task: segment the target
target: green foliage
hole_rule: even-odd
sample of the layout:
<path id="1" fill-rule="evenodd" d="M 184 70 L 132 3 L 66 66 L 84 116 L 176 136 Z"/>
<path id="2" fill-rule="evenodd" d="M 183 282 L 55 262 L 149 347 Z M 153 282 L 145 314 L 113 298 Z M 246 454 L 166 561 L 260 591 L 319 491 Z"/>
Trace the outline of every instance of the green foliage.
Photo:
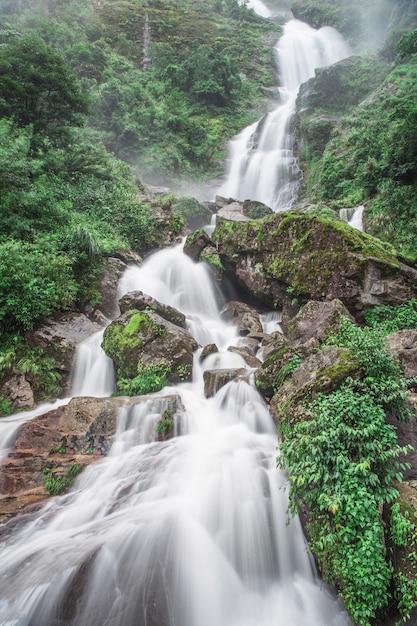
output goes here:
<path id="1" fill-rule="evenodd" d="M 283 383 L 295 370 L 303 361 L 302 357 L 298 354 L 294 354 L 285 365 L 282 366 L 279 371 L 273 382 L 273 389 L 275 393 Z"/>
<path id="2" fill-rule="evenodd" d="M 59 495 L 70 488 L 78 474 L 83 470 L 83 466 L 79 464 L 74 464 L 67 467 L 65 475 L 54 474 L 52 468 L 48 467 L 44 468 L 43 472 L 44 476 L 44 487 L 49 494 L 54 495 Z"/>
<path id="3" fill-rule="evenodd" d="M 364 315 L 367 325 L 373 328 L 378 328 L 385 334 L 389 334 L 400 330 L 417 328 L 417 302 L 413 299 L 408 302 L 396 306 L 380 305 L 367 310 Z"/>
<path id="4" fill-rule="evenodd" d="M 394 413 L 400 419 L 405 419 L 409 414 L 406 404 L 405 382 L 398 366 L 387 351 L 383 341 L 384 333 L 378 328 L 361 328 L 344 319 L 339 334 L 329 339 L 329 343 L 348 347 L 362 366 L 361 379 L 346 379 L 339 389 L 329 394 L 319 394 L 315 400 L 307 405 L 305 418 L 289 428 L 285 428 L 285 416 L 282 430 L 285 434 L 277 461 L 279 466 L 289 470 L 290 498 L 290 510 L 294 513 L 302 503 L 307 505 L 311 513 L 310 534 L 310 546 L 318 559 L 323 577 L 337 587 L 354 621 L 361 626 L 367 626 L 388 603 L 391 568 L 387 557 L 380 515 L 380 505 L 394 501 L 399 495 L 394 485 L 402 476 L 408 465 L 400 462 L 399 457 L 410 451 L 411 446 L 399 447 L 395 429 L 385 421 L 386 412 Z"/>
<path id="5" fill-rule="evenodd" d="M 402 59 L 407 56 L 413 54 L 417 53 L 417 29 L 415 29 L 410 32 L 403 35 L 400 39 L 396 47 L 399 55 L 399 58 Z"/>
<path id="6" fill-rule="evenodd" d="M 19 338 L 11 335 L 3 335 L 0 350 L 0 380 L 4 381 L 13 374 L 16 370 L 23 373 L 29 380 L 35 396 L 35 400 L 40 400 L 58 396 L 61 391 L 60 380 L 61 382 L 61 374 L 54 359 L 46 356 L 44 351 L 40 348 L 33 349 L 28 346 L 26 342 Z M 4 399 L 3 408 L 0 408 L 0 414 L 8 414 L 11 404 Z"/>
<path id="7" fill-rule="evenodd" d="M 173 411 L 168 409 L 162 414 L 161 418 L 158 422 L 156 426 L 156 431 L 159 436 L 165 436 L 172 432 L 174 427 Z"/>
<path id="8" fill-rule="evenodd" d="M 43 40 L 35 37 L 24 37 L 3 46 L 0 61 L 0 91 L 2 95 L 0 102 L 0 117 L 13 117 L 21 128 L 33 124 L 35 138 L 39 133 L 60 142 L 68 136 L 66 131 L 68 127 L 81 125 L 84 121 L 87 110 L 87 101 L 80 89 L 75 76 L 69 69 L 63 57 L 56 52 L 52 47 L 46 46 Z"/>
<path id="9" fill-rule="evenodd" d="M 417 62 L 415 57 L 411 57 L 409 62 L 395 67 L 388 75 L 382 85 L 349 116 L 337 126 L 327 146 L 322 160 L 320 177 L 317 189 L 319 199 L 332 203 L 337 208 L 367 203 L 368 231 L 400 248 L 402 252 L 415 258 L 416 253 L 414 244 L 416 219 L 415 210 L 417 194 L 417 141 L 414 133 L 409 133 L 417 121 L 417 107 L 413 95 L 417 79 Z"/>
<path id="10" fill-rule="evenodd" d="M 399 610 L 403 621 L 409 620 L 412 612 L 417 607 L 417 526 L 415 522 L 414 511 L 410 512 L 409 507 L 400 501 L 396 501 L 391 508 L 390 525 L 390 536 L 393 546 L 393 559 L 395 563 L 394 577 L 394 596 L 397 601 Z"/>
<path id="11" fill-rule="evenodd" d="M 130 396 L 143 395 L 159 391 L 169 383 L 168 377 L 171 372 L 172 364 L 168 361 L 162 360 L 157 363 L 150 363 L 146 365 L 141 361 L 138 362 L 137 370 L 138 374 L 135 378 L 131 379 L 122 378 L 117 381 L 118 395 L 126 395 Z"/>
<path id="12" fill-rule="evenodd" d="M 0 244 L 0 321 L 2 325 L 3 331 L 22 328 L 26 329 L 32 328 L 36 321 L 56 310 L 63 310 L 68 309 L 73 301 L 77 288 L 73 276 L 70 259 L 66 255 L 47 248 L 20 241 L 11 240 Z"/>

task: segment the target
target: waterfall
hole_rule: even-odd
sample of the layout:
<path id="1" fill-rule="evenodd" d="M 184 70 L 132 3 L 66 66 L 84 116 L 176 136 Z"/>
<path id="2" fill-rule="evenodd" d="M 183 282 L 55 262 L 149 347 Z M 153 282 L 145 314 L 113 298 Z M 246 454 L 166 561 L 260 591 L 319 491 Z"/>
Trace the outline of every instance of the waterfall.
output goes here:
<path id="1" fill-rule="evenodd" d="M 106 355 L 101 347 L 104 329 L 94 334 L 78 345 L 70 378 L 72 382 L 70 396 L 48 403 L 43 403 L 31 410 L 22 412 L 0 419 L 0 459 L 4 458 L 13 444 L 17 434 L 23 423 L 68 403 L 73 396 L 86 396 L 103 397 L 111 395 L 115 389 L 114 363 Z"/>
<path id="2" fill-rule="evenodd" d="M 203 397 L 201 380 L 205 362 L 195 369 L 193 381 L 142 398 L 141 404 L 120 410 L 116 436 L 109 456 L 85 469 L 66 496 L 50 499 L 35 518 L 10 530 L 0 547 L 0 623 L 4 626 L 92 626 L 300 626 L 345 626 L 351 622 L 335 597 L 316 576 L 298 517 L 287 524 L 286 475 L 275 468 L 276 433 L 269 411 L 253 385 L 244 381 L 227 383 L 212 399 Z M 189 327 L 201 344 L 218 343 L 219 358 L 209 366 L 223 367 L 238 356 L 227 351 L 227 346 L 240 344 L 235 327 L 220 320 L 217 291 L 208 271 L 202 264 L 194 264 L 178 247 L 153 254 L 141 267 L 129 267 L 120 283 L 120 293 L 139 289 L 183 311 Z M 166 441 L 156 441 L 155 427 L 173 394 L 180 396 L 179 407 L 173 416 L 176 436 Z"/>
<path id="3" fill-rule="evenodd" d="M 262 202 L 269 206 L 275 211 L 290 209 L 296 199 L 301 173 L 296 159 L 293 153 L 293 137 L 291 131 L 291 124 L 295 109 L 296 98 L 301 84 L 314 76 L 315 69 L 332 64 L 350 55 L 350 49 L 336 30 L 326 26 L 317 31 L 299 20 L 291 20 L 284 27 L 284 32 L 276 46 L 276 50 L 280 82 L 280 105 L 258 122 L 246 128 L 230 142 L 227 179 L 217 192 L 220 195 L 241 200 L 250 199 Z"/>

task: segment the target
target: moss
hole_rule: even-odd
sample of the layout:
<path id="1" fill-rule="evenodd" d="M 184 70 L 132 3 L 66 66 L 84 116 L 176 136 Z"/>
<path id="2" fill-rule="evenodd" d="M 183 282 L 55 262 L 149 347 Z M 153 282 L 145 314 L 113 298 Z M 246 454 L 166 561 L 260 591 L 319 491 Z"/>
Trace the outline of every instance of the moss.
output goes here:
<path id="1" fill-rule="evenodd" d="M 200 257 L 202 261 L 209 263 L 214 269 L 223 271 L 224 269 L 219 255 L 217 251 L 212 248 L 203 250 Z"/>
<path id="2" fill-rule="evenodd" d="M 142 353 L 147 337 L 151 334 L 161 337 L 166 335 L 167 331 L 165 326 L 156 323 L 150 316 L 145 313 L 134 311 L 130 311 L 125 315 L 130 316 L 126 325 L 121 322 L 116 322 L 107 327 L 104 336 L 102 346 L 107 355 L 113 360 L 117 368 L 118 376 L 124 378 L 134 378 L 137 374 L 138 355 Z"/>

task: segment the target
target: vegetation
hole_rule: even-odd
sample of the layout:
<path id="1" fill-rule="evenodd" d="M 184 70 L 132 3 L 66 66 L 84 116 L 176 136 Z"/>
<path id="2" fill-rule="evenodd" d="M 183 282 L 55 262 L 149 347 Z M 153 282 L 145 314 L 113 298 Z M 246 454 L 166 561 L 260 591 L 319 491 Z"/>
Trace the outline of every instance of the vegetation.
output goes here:
<path id="1" fill-rule="evenodd" d="M 405 421 L 411 414 L 406 401 L 407 384 L 398 365 L 390 355 L 384 343 L 384 337 L 393 327 L 400 328 L 415 323 L 415 302 L 402 306 L 390 327 L 374 323 L 376 319 L 388 318 L 388 307 L 380 307 L 369 316 L 373 321 L 372 326 L 361 328 L 344 318 L 340 332 L 329 339 L 327 343 L 348 347 L 361 367 L 362 375 L 358 379 L 347 378 L 338 389 L 328 394 L 319 394 L 313 402 L 306 402 L 304 419 L 288 428 L 284 420 L 282 427 L 285 437 L 280 446 L 278 466 L 289 468 L 290 510 L 294 513 L 302 502 L 308 505 L 310 513 L 309 531 L 311 548 L 318 560 L 323 577 L 337 587 L 355 623 L 365 626 L 386 609 L 390 595 L 392 570 L 385 546 L 384 531 L 380 513 L 382 505 L 395 502 L 398 497 L 396 481 L 400 480 L 407 465 L 399 459 L 412 448 L 399 446 L 395 429 L 385 421 L 387 413 Z M 398 582 L 403 591 L 398 590 L 397 596 L 405 599 L 399 602 L 399 608 L 407 614 L 411 607 L 402 579 Z"/>
<path id="2" fill-rule="evenodd" d="M 43 472 L 44 476 L 44 486 L 47 492 L 53 495 L 59 495 L 70 488 L 78 474 L 83 470 L 83 466 L 79 464 L 74 464 L 67 467 L 64 475 L 53 472 L 52 468 L 48 467 L 44 468 Z"/>
<path id="3" fill-rule="evenodd" d="M 125 378 L 121 378 L 117 380 L 118 395 L 126 395 L 131 396 L 142 395 L 159 391 L 164 387 L 168 385 L 169 381 L 168 377 L 171 372 L 171 363 L 163 360 L 157 363 L 150 363 L 146 365 L 141 361 L 138 362 L 137 367 L 138 375 L 131 379 Z"/>

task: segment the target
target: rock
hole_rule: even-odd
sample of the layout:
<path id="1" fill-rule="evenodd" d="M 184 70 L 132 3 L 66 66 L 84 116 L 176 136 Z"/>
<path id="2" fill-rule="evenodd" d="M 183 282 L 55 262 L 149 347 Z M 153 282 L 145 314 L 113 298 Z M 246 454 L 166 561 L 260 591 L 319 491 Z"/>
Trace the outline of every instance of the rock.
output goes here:
<path id="1" fill-rule="evenodd" d="M 118 378 L 122 377 L 132 379 L 138 375 L 138 366 L 146 367 L 147 365 L 165 363 L 170 366 L 170 372 L 166 371 L 168 377 L 173 383 L 190 377 L 193 360 L 193 352 L 197 349 L 198 344 L 188 331 L 173 324 L 153 311 L 127 311 L 107 327 L 104 334 L 103 347 L 106 353 L 115 363 Z"/>
<path id="2" fill-rule="evenodd" d="M 251 219 L 258 219 L 266 216 L 273 213 L 272 209 L 266 205 L 261 202 L 256 201 L 252 200 L 245 200 L 242 206 L 242 210 L 244 215 Z"/>
<path id="3" fill-rule="evenodd" d="M 248 380 L 248 371 L 244 368 L 239 368 L 237 369 L 224 369 L 206 370 L 203 375 L 204 379 L 204 393 L 206 398 L 214 396 L 221 387 L 233 380 Z"/>
<path id="4" fill-rule="evenodd" d="M 235 201 L 226 205 L 218 211 L 217 216 L 222 219 L 229 221 L 234 221 L 245 222 L 250 219 L 243 213 L 243 206 L 239 202 Z"/>
<path id="5" fill-rule="evenodd" d="M 354 318 L 350 314 L 348 310 L 341 301 L 336 299 L 329 302 L 309 301 L 289 324 L 287 335 L 288 340 L 294 342 L 300 342 L 304 343 L 310 339 L 314 338 L 321 342 L 325 341 L 331 333 L 337 333 L 340 329 L 341 319 L 346 316 L 350 321 L 354 322 Z"/>
<path id="6" fill-rule="evenodd" d="M 99 311 L 108 319 L 112 319 L 118 314 L 117 301 L 117 289 L 119 280 L 127 268 L 126 263 L 119 258 L 111 257 L 106 260 L 104 267 L 103 274 L 99 287 L 99 290 L 101 298 L 98 307 Z"/>
<path id="7" fill-rule="evenodd" d="M 283 309 L 283 329 L 303 305 L 310 300 L 327 301 L 339 299 L 355 318 L 361 318 L 365 309 L 378 304 L 399 304 L 417 296 L 417 271 L 413 266 L 405 265 L 393 248 L 368 235 L 341 222 L 323 218 L 313 213 L 291 211 L 272 215 L 257 221 L 218 223 L 211 237 L 217 246 L 226 276 L 236 283 L 248 293 L 270 307 Z"/>
<path id="8" fill-rule="evenodd" d="M 77 465 L 84 467 L 108 454 L 116 431 L 117 416 L 121 407 L 127 408 L 152 401 L 152 414 L 159 415 L 161 419 L 180 413 L 183 409 L 180 398 L 175 394 L 153 396 L 104 398 L 74 398 L 66 405 L 30 420 L 22 425 L 9 456 L 0 461 L 0 493 L 4 494 L 0 499 L 0 523 L 18 513 L 27 512 L 40 505 L 50 495 L 44 488 L 45 469 L 50 470 L 54 476 L 65 476 L 67 468 Z M 159 437 L 156 430 L 157 418 L 149 436 L 150 440 L 155 440 Z"/>
<path id="9" fill-rule="evenodd" d="M 205 346 L 204 346 L 200 355 L 200 362 L 204 361 L 209 355 L 214 354 L 219 352 L 218 347 L 214 344 L 209 344 Z"/>
<path id="10" fill-rule="evenodd" d="M 227 351 L 240 355 L 245 361 L 250 368 L 257 368 L 261 366 L 262 362 L 256 357 L 253 354 L 248 348 L 242 347 L 229 346 Z"/>
<path id="11" fill-rule="evenodd" d="M 35 404 L 33 391 L 29 382 L 21 371 L 14 371 L 10 379 L 2 385 L 1 390 L 2 395 L 6 401 L 10 402 L 11 411 L 14 412 L 26 408 L 32 408 Z"/>
<path id="12" fill-rule="evenodd" d="M 284 335 L 279 332 L 274 332 L 264 337 L 261 343 L 261 350 L 263 362 L 271 356 L 280 350 L 289 343 L 288 342 Z"/>
<path id="13" fill-rule="evenodd" d="M 159 302 L 151 296 L 144 294 L 140 291 L 136 291 L 128 293 L 120 299 L 118 305 L 122 314 L 134 309 L 140 311 L 151 310 L 173 324 L 185 328 L 186 326 L 186 319 L 185 315 L 173 307 Z"/>
<path id="14" fill-rule="evenodd" d="M 361 369 L 355 360 L 350 350 L 336 346 L 329 346 L 316 353 L 312 354 L 299 364 L 292 372 L 288 372 L 289 378 L 276 392 L 271 401 L 270 407 L 272 416 L 279 422 L 282 411 L 285 410 L 287 422 L 293 423 L 301 419 L 305 419 L 305 413 L 304 404 L 307 397 L 310 401 L 314 399 L 318 393 L 329 393 L 337 389 L 346 377 L 350 376 L 355 377 Z"/>
<path id="15" fill-rule="evenodd" d="M 403 330 L 390 334 L 386 338 L 392 354 L 399 362 L 406 378 L 413 378 L 417 376 L 417 330 L 413 329 L 408 330 Z"/>
<path id="16" fill-rule="evenodd" d="M 187 236 L 186 241 L 184 247 L 184 253 L 188 256 L 195 261 L 199 261 L 201 253 L 207 246 L 211 245 L 211 240 L 208 234 L 204 230 L 200 229 Z"/>
<path id="17" fill-rule="evenodd" d="M 68 385 L 68 381 L 77 345 L 100 330 L 101 326 L 93 322 L 85 315 L 81 313 L 71 312 L 52 318 L 47 318 L 43 324 L 39 327 L 26 333 L 26 338 L 28 343 L 31 348 L 41 348 L 47 357 L 51 357 L 55 359 L 56 363 L 56 369 L 62 374 L 64 387 Z"/>
<path id="18" fill-rule="evenodd" d="M 226 306 L 221 313 L 221 317 L 226 320 L 234 323 L 237 327 L 240 334 L 244 336 L 253 333 L 262 333 L 263 329 L 260 320 L 258 311 L 254 308 L 242 302 L 234 301 L 230 301 Z"/>

